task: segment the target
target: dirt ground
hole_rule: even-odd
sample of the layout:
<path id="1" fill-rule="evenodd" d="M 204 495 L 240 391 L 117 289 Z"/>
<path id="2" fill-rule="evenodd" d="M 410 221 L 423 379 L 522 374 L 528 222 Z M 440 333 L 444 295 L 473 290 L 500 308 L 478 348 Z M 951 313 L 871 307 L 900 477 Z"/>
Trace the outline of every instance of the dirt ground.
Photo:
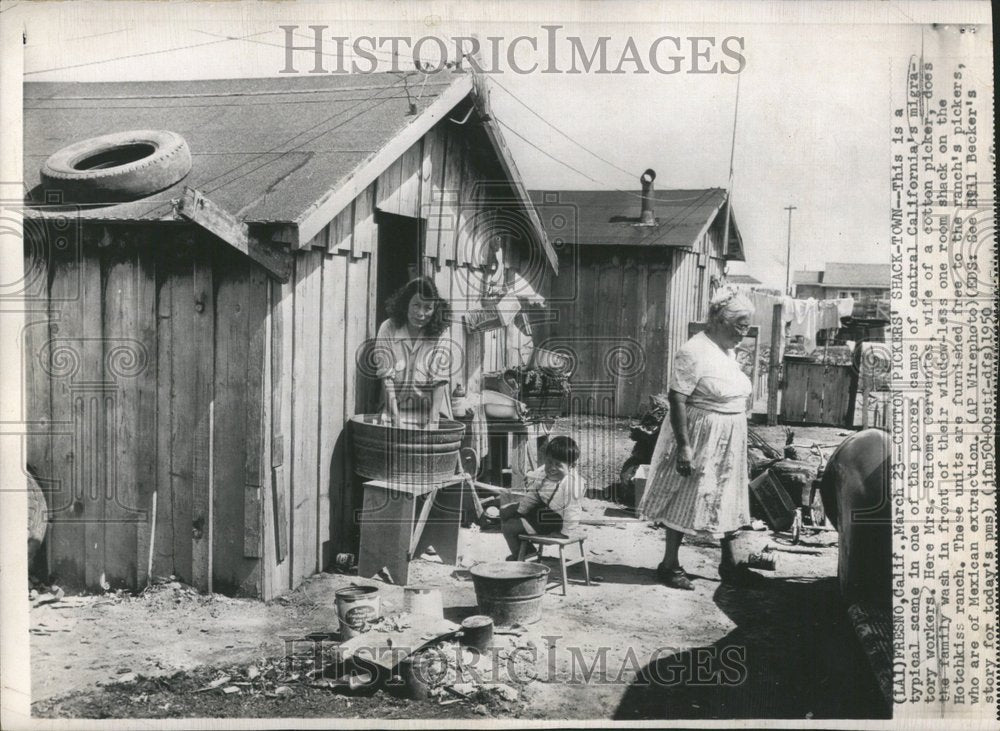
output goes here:
<path id="1" fill-rule="evenodd" d="M 871 718 L 885 715 L 878 688 L 839 601 L 836 578 L 836 532 L 804 535 L 796 553 L 785 552 L 788 537 L 764 531 L 744 533 L 737 549 L 743 555 L 771 544 L 779 549 L 778 565 L 760 588 L 738 589 L 720 585 L 716 569 L 719 557 L 717 543 L 685 543 L 680 556 L 696 587 L 692 593 L 660 586 L 653 571 L 662 554 L 662 533 L 605 499 L 586 499 L 587 517 L 607 523 L 584 527 L 593 586 L 583 586 L 581 566 L 572 568 L 569 596 L 552 587 L 545 597 L 543 617 L 519 640 L 534 645 L 533 668 L 508 697 L 414 701 L 397 699 L 382 691 L 361 695 L 289 683 L 281 693 L 254 693 L 249 682 L 228 693 L 207 686 L 222 674 L 245 677 L 250 668 L 278 667 L 290 647 L 288 638 L 337 633 L 334 591 L 353 582 L 380 585 L 384 613 L 402 610 L 402 588 L 339 574 L 318 574 L 288 595 L 270 603 L 198 594 L 177 583 L 158 586 L 140 596 L 112 595 L 81 597 L 35 607 L 31 613 L 31 659 L 33 715 L 48 717 L 258 717 L 621 719 L 772 718 Z M 410 583 L 441 588 L 447 618 L 455 622 L 478 611 L 468 566 L 507 555 L 502 535 L 475 527 L 463 531 L 464 559 L 458 568 L 429 557 L 415 562 Z M 630 447 L 626 422 L 581 421 L 559 427 L 608 444 L 600 459 L 585 456 L 580 469 L 592 486 L 611 484 Z M 835 429 L 797 429 L 796 443 L 837 444 L 845 433 Z M 757 429 L 774 444 L 785 441 L 782 429 Z"/>

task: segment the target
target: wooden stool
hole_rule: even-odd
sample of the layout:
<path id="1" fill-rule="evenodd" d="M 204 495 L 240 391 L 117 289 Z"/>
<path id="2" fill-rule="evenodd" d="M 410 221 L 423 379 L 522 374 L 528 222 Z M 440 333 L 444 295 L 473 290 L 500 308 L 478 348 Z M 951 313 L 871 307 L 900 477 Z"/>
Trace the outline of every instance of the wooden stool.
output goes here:
<path id="1" fill-rule="evenodd" d="M 537 546 L 537 561 L 542 558 L 544 546 L 553 545 L 558 547 L 561 572 L 562 592 L 565 597 L 568 592 L 567 567 L 583 562 L 586 586 L 591 586 L 589 572 L 589 566 L 586 554 L 585 537 L 568 537 L 564 538 L 535 534 L 519 534 L 520 545 L 518 556 L 518 561 L 524 561 L 529 544 Z M 580 548 L 580 558 L 567 561 L 563 549 L 573 544 L 578 544 Z"/>

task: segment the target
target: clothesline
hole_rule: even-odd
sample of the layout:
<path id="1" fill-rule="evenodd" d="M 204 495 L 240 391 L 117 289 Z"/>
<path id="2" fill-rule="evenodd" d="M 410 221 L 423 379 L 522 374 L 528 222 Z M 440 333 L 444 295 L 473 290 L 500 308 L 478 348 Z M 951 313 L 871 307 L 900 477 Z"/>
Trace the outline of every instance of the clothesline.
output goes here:
<path id="1" fill-rule="evenodd" d="M 789 336 L 802 335 L 804 350 L 807 354 L 816 348 L 816 335 L 819 331 L 840 328 L 840 318 L 850 316 L 854 306 L 854 299 L 850 297 L 826 300 L 806 299 L 798 299 L 785 295 L 776 295 L 755 291 L 750 293 L 750 298 L 756 308 L 750 324 L 758 328 L 758 342 L 767 343 L 771 338 L 774 305 L 782 305 L 782 323 L 790 323 Z"/>

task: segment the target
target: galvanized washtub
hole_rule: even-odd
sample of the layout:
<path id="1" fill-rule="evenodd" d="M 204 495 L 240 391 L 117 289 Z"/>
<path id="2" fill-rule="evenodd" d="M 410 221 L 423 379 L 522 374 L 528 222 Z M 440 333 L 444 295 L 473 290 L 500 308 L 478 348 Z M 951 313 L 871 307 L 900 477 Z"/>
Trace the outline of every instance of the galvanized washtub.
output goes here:
<path id="1" fill-rule="evenodd" d="M 497 626 L 536 623 L 541 617 L 542 602 L 548 580 L 549 567 L 536 563 L 509 561 L 476 564 L 470 570 L 480 611 L 493 619 Z"/>
<path id="2" fill-rule="evenodd" d="M 433 482 L 442 482 L 454 477 L 458 463 L 458 455 L 466 427 L 461 423 L 442 419 L 436 429 L 428 429 L 397 427 L 381 424 L 379 414 L 358 414 L 350 418 L 355 473 L 370 479 L 407 484 L 425 484 Z"/>

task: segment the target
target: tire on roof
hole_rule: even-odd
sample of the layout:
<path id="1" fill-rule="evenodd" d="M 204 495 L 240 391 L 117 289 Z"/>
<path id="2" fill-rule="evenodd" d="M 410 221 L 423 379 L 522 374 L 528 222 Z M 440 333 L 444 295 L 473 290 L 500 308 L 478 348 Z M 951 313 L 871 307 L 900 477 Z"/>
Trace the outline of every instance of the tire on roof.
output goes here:
<path id="1" fill-rule="evenodd" d="M 63 203 L 117 203 L 130 201 L 150 195 L 169 187 L 185 177 L 191 169 L 191 153 L 184 138 L 173 132 L 162 130 L 135 130 L 109 134 L 84 140 L 67 146 L 52 154 L 44 163 L 40 172 L 43 186 L 47 194 L 51 192 L 61 193 Z"/>

